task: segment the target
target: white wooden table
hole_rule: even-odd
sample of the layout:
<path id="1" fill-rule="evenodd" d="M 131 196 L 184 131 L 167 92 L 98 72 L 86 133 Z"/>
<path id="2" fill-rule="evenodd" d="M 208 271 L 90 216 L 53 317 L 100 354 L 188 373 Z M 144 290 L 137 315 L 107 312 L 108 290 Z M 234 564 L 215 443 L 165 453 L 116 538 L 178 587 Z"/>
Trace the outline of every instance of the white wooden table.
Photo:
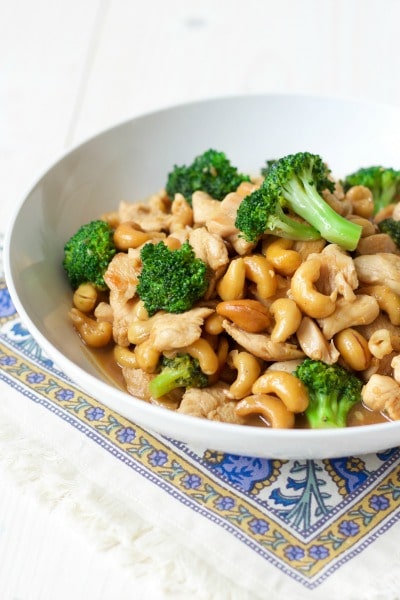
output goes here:
<path id="1" fill-rule="evenodd" d="M 291 92 L 358 97 L 400 105 L 398 26 L 400 19 L 400 3 L 396 0 L 251 0 L 154 0 L 150 3 L 133 0 L 0 0 L 0 217 L 3 228 L 15 204 L 39 174 L 64 151 L 98 131 L 137 114 L 175 103 L 212 96 L 250 92 Z M 41 504 L 28 483 L 20 486 L 0 460 L 0 600 L 81 600 L 91 598 L 102 600 L 126 596 L 135 597 L 147 593 L 152 598 L 169 596 L 157 590 L 157 575 L 150 572 L 137 582 L 105 553 L 99 553 L 91 542 L 61 514 Z"/>

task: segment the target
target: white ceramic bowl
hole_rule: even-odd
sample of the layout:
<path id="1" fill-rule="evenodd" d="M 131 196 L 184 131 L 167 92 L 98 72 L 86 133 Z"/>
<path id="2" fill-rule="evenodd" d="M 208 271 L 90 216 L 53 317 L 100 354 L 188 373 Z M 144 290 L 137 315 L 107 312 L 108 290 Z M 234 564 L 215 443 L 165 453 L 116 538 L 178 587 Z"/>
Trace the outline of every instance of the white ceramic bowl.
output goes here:
<path id="1" fill-rule="evenodd" d="M 109 385 L 85 355 L 67 316 L 71 301 L 71 293 L 61 266 L 64 242 L 84 223 L 117 206 L 120 200 L 140 200 L 164 186 L 167 173 L 174 164 L 186 164 L 209 147 L 225 151 L 233 163 L 245 172 L 257 172 L 267 158 L 305 150 L 321 154 L 329 164 L 335 176 L 339 177 L 361 166 L 376 163 L 400 167 L 400 109 L 346 100 L 277 95 L 261 95 L 215 99 L 179 106 L 145 115 L 121 124 L 98 135 L 69 152 L 49 168 L 22 200 L 12 221 L 6 238 L 5 257 L 6 280 L 14 303 L 21 317 L 43 349 L 82 389 L 135 423 L 171 437 L 202 447 L 233 453 L 282 459 L 336 457 L 380 451 L 400 444 L 400 422 L 336 430 L 276 430 L 217 423 L 178 414 L 136 399 Z"/>

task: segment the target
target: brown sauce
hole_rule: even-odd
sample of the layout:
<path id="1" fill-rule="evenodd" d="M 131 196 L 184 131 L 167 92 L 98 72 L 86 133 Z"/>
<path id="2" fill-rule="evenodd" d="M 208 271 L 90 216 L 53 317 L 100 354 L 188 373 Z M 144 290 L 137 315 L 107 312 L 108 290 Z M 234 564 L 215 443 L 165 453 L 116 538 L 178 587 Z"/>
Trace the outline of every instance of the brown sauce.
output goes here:
<path id="1" fill-rule="evenodd" d="M 121 368 L 114 359 L 113 346 L 109 346 L 105 348 L 96 349 L 84 347 L 87 355 L 89 359 L 109 382 L 123 391 L 127 391 Z M 357 427 L 387 422 L 388 420 L 385 416 L 378 412 L 372 411 L 361 403 L 353 407 L 349 414 L 347 425 L 349 427 Z M 246 417 L 245 425 L 260 427 L 269 427 L 269 425 L 261 416 L 255 415 Z M 303 415 L 299 415 L 296 419 L 296 429 L 304 429 L 308 428 L 308 423 Z M 165 408 L 172 408 L 166 405 Z M 160 402 L 160 406 L 165 406 Z"/>

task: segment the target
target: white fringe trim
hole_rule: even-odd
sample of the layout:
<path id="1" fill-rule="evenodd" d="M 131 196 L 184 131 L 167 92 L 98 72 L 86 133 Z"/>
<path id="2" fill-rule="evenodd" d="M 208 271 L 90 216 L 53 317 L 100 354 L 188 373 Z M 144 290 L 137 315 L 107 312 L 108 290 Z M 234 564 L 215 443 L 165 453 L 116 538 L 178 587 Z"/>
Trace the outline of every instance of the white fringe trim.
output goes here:
<path id="1" fill-rule="evenodd" d="M 60 511 L 87 536 L 99 551 L 106 551 L 112 553 L 123 568 L 136 580 L 156 579 L 165 599 L 220 600 L 245 600 L 257 597 L 225 578 L 187 548 L 183 547 L 172 540 L 170 535 L 146 522 L 131 509 L 106 490 L 87 481 L 74 466 L 40 441 L 26 436 L 17 423 L 10 423 L 9 419 L 0 419 L 0 461 L 17 485 L 33 493 L 38 500 L 50 509 Z"/>

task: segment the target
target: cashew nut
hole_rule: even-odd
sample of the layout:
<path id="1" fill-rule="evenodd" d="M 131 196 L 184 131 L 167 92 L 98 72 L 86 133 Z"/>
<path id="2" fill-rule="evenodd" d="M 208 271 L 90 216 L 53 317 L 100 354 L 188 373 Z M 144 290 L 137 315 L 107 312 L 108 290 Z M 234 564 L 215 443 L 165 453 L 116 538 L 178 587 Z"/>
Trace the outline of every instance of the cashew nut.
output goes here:
<path id="1" fill-rule="evenodd" d="M 296 251 L 292 249 L 294 243 L 291 239 L 279 238 L 268 245 L 265 250 L 265 256 L 270 262 L 276 272 L 285 276 L 291 276 L 301 264 L 302 260 L 301 255 Z"/>
<path id="2" fill-rule="evenodd" d="M 244 294 L 245 280 L 246 273 L 245 272 L 245 263 L 241 257 L 231 261 L 224 275 L 217 283 L 216 288 L 219 295 L 222 300 L 230 300 L 242 298 Z"/>
<path id="3" fill-rule="evenodd" d="M 400 325 L 400 296 L 387 285 L 380 285 L 372 285 L 359 288 L 358 293 L 371 295 L 376 299 L 381 310 L 386 312 L 392 324 L 396 326 Z"/>
<path id="4" fill-rule="evenodd" d="M 216 313 L 221 316 L 227 318 L 235 323 L 239 327 L 249 332 L 256 333 L 263 331 L 269 326 L 271 321 L 268 309 L 263 304 L 257 300 L 249 299 L 237 299 L 239 300 L 223 301 L 216 305 Z"/>
<path id="5" fill-rule="evenodd" d="M 267 370 L 256 380 L 252 387 L 252 394 L 274 394 L 279 397 L 289 411 L 295 413 L 299 413 L 305 411 L 309 403 L 309 398 L 307 390 L 302 381 L 294 375 L 285 371 Z"/>
<path id="6" fill-rule="evenodd" d="M 80 284 L 78 288 L 75 291 L 73 297 L 73 303 L 76 308 L 81 311 L 85 313 L 89 313 L 95 308 L 97 301 L 98 297 L 98 293 L 94 285 L 88 282 Z"/>
<path id="7" fill-rule="evenodd" d="M 264 298 L 269 298 L 275 294 L 277 287 L 277 281 L 276 274 L 270 262 L 261 254 L 259 255 L 251 255 L 243 257 L 243 262 L 244 260 L 246 278 L 255 283 L 259 297 Z"/>
<path id="8" fill-rule="evenodd" d="M 253 394 L 239 401 L 236 407 L 236 412 L 238 416 L 243 417 L 254 414 L 260 415 L 269 423 L 272 428 L 293 428 L 295 424 L 295 416 L 293 412 L 289 411 L 283 402 L 279 398 L 266 394 Z"/>
<path id="9" fill-rule="evenodd" d="M 161 356 L 161 352 L 154 347 L 150 339 L 147 339 L 136 346 L 134 351 L 137 363 L 137 366 L 147 373 L 154 373 L 156 370 Z"/>
<path id="10" fill-rule="evenodd" d="M 302 314 L 295 301 L 288 298 L 279 298 L 272 302 L 269 310 L 276 321 L 271 333 L 271 340 L 275 342 L 285 342 L 291 335 L 295 333 L 300 325 L 302 317 Z"/>
<path id="11" fill-rule="evenodd" d="M 107 321 L 98 321 L 89 317 L 78 309 L 72 308 L 69 313 L 71 319 L 75 328 L 76 328 L 82 339 L 88 346 L 97 348 L 106 346 L 112 340 L 112 324 Z"/>
<path id="12" fill-rule="evenodd" d="M 207 340 L 203 338 L 200 338 L 188 346 L 179 349 L 183 352 L 187 353 L 194 358 L 198 360 L 201 370 L 207 375 L 213 375 L 219 369 L 219 360 L 217 355 Z"/>
<path id="13" fill-rule="evenodd" d="M 352 328 L 346 328 L 334 335 L 334 343 L 342 358 L 350 368 L 356 371 L 363 371 L 369 367 L 371 360 L 371 353 L 368 346 L 368 343 L 364 336 L 358 331 Z"/>
<path id="14" fill-rule="evenodd" d="M 124 346 L 116 345 L 113 352 L 115 361 L 119 366 L 128 368 L 132 368 L 136 369 L 138 367 L 137 358 L 135 352 Z"/>
<path id="15" fill-rule="evenodd" d="M 251 392 L 252 386 L 258 377 L 261 369 L 259 362 L 253 355 L 245 351 L 233 350 L 229 355 L 228 360 L 228 364 L 237 370 L 237 375 L 236 380 L 230 385 L 230 393 L 234 399 L 240 399 L 250 394 Z"/>
<path id="16" fill-rule="evenodd" d="M 301 264 L 292 277 L 291 286 L 291 291 L 293 298 L 302 311 L 306 314 L 314 318 L 323 318 L 327 317 L 333 313 L 335 309 L 335 302 L 331 297 L 318 292 L 314 285 L 320 275 L 321 262 L 315 258 L 310 258 Z"/>
<path id="17" fill-rule="evenodd" d="M 361 185 L 357 185 L 351 187 L 346 193 L 345 199 L 351 202 L 353 213 L 362 217 L 368 218 L 372 216 L 374 208 L 373 198 L 372 193 L 369 188 Z"/>
<path id="18" fill-rule="evenodd" d="M 130 248 L 137 248 L 146 242 L 152 239 L 152 234 L 149 232 L 144 232 L 138 229 L 136 225 L 132 222 L 123 222 L 118 225 L 114 231 L 113 240 L 117 249 L 121 251 L 126 251 Z"/>

